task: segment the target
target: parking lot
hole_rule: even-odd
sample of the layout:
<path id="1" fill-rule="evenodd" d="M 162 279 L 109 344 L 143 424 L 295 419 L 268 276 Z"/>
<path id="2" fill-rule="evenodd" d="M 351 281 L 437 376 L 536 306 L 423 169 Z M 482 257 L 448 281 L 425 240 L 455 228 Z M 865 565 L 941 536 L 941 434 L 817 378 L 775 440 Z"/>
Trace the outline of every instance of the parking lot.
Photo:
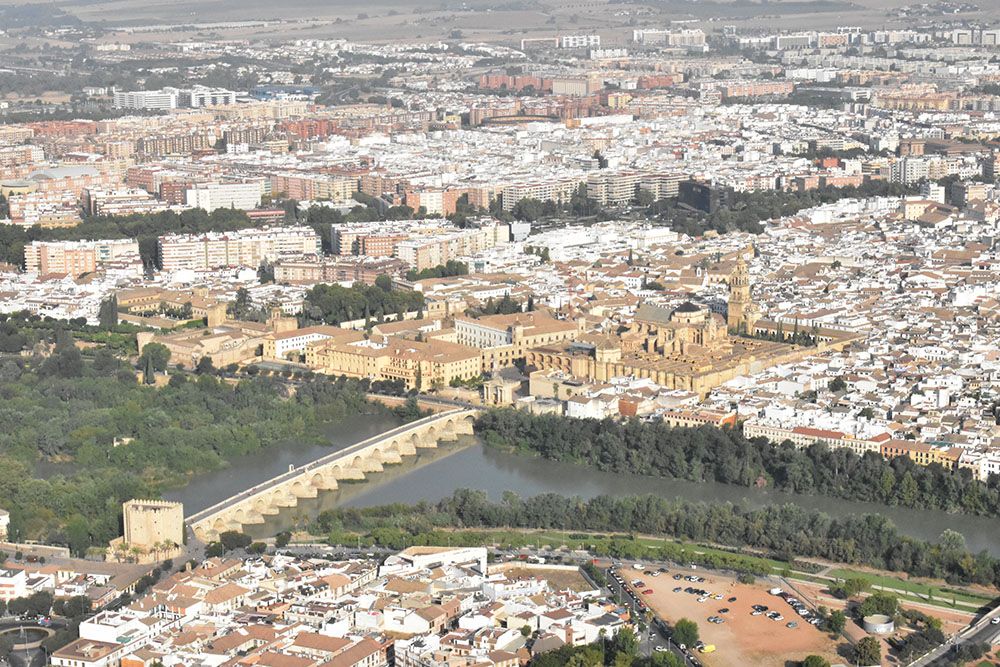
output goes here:
<path id="1" fill-rule="evenodd" d="M 807 622 L 786 599 L 767 592 L 771 586 L 764 584 L 747 585 L 736 582 L 732 577 L 690 569 L 674 570 L 652 576 L 644 573 L 654 570 L 636 570 L 625 567 L 621 571 L 642 601 L 659 616 L 673 624 L 683 617 L 698 622 L 701 641 L 715 647 L 709 654 L 696 651 L 692 653 L 705 665 L 753 664 L 763 667 L 783 667 L 789 661 L 801 660 L 811 654 L 821 655 L 831 660 L 836 659 L 836 643 L 826 634 Z M 699 577 L 702 581 L 689 581 L 686 577 Z"/>

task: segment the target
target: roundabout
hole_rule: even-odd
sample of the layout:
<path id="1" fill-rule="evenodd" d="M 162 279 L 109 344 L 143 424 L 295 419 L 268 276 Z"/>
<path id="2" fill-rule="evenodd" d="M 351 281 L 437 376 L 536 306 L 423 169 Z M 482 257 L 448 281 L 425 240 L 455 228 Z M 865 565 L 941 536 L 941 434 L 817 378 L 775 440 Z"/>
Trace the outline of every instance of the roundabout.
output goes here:
<path id="1" fill-rule="evenodd" d="M 21 651 L 40 648 L 43 642 L 56 633 L 52 628 L 35 625 L 20 625 L 14 626 L 0 627 L 0 639 L 5 638 L 13 641 L 13 651 Z"/>

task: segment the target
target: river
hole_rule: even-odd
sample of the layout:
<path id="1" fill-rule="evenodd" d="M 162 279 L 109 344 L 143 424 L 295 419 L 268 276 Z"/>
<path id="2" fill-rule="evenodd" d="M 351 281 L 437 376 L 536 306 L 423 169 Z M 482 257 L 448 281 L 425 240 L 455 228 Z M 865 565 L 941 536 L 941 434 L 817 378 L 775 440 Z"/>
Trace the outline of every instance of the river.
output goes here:
<path id="1" fill-rule="evenodd" d="M 320 493 L 317 498 L 299 500 L 297 507 L 285 509 L 262 525 L 246 527 L 254 537 L 264 537 L 295 526 L 302 526 L 321 511 L 339 506 L 364 507 L 396 502 L 438 501 L 459 488 L 483 489 L 495 500 L 507 489 L 525 497 L 547 492 L 579 496 L 652 494 L 695 501 L 726 501 L 754 506 L 789 503 L 839 516 L 855 513 L 881 513 L 890 519 L 903 533 L 924 540 L 934 541 L 948 528 L 963 533 L 972 552 L 984 550 L 1000 558 L 1000 520 L 838 500 L 707 482 L 703 483 L 611 473 L 584 466 L 525 457 L 486 448 L 473 437 L 463 437 L 458 443 L 444 445 L 434 450 L 419 450 L 418 455 L 369 478 L 365 483 L 342 483 L 340 489 Z M 195 479 L 186 488 L 170 493 L 166 497 L 183 501 L 188 515 L 287 470 L 289 465 L 298 465 L 398 425 L 393 417 L 358 416 L 329 429 L 332 447 L 292 444 L 237 460 L 227 468 Z"/>

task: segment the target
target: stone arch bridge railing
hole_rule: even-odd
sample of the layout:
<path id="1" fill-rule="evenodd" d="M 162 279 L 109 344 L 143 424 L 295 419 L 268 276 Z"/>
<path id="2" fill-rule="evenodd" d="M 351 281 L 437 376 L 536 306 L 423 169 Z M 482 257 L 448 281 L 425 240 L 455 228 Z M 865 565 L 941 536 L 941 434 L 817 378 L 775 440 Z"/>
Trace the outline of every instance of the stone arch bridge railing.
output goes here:
<path id="1" fill-rule="evenodd" d="M 199 540 L 208 541 L 217 539 L 220 533 L 232 530 L 241 531 L 244 526 L 263 523 L 265 516 L 278 514 L 282 508 L 295 506 L 300 498 L 315 497 L 319 491 L 336 489 L 341 480 L 364 480 L 367 473 L 381 471 L 385 465 L 400 463 L 404 457 L 416 455 L 418 449 L 437 447 L 439 442 L 455 441 L 460 435 L 472 435 L 477 409 L 456 409 L 430 416 L 401 426 L 325 456 L 310 463 L 298 467 L 231 497 L 188 517 L 185 521 Z"/>

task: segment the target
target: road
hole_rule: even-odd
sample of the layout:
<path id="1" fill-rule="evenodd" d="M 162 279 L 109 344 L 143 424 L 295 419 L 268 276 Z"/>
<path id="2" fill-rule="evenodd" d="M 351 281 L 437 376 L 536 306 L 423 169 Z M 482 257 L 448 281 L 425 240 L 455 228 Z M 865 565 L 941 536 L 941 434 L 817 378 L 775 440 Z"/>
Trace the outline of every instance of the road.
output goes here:
<path id="1" fill-rule="evenodd" d="M 992 645 L 1000 639 L 1000 624 L 993 624 L 993 620 L 1000 618 L 1000 607 L 996 607 L 983 616 L 963 631 L 929 653 L 910 663 L 907 667 L 929 667 L 943 662 L 953 646 L 969 643 L 986 643 Z"/>
<path id="2" fill-rule="evenodd" d="M 615 572 L 624 581 L 628 581 L 629 575 L 634 575 L 639 572 L 626 569 L 619 569 L 611 565 L 605 571 L 607 578 L 609 592 L 613 598 L 630 609 L 633 617 L 642 618 L 648 613 L 652 613 L 652 621 L 650 627 L 645 630 L 640 638 L 641 654 L 648 655 L 658 650 L 666 649 L 673 653 L 682 660 L 687 667 L 700 667 L 700 661 L 673 643 L 668 636 L 666 622 L 651 612 L 631 588 L 618 582 L 615 577 Z M 664 574 L 668 571 L 664 564 L 658 563 L 649 563 L 645 569 L 662 570 Z"/>

